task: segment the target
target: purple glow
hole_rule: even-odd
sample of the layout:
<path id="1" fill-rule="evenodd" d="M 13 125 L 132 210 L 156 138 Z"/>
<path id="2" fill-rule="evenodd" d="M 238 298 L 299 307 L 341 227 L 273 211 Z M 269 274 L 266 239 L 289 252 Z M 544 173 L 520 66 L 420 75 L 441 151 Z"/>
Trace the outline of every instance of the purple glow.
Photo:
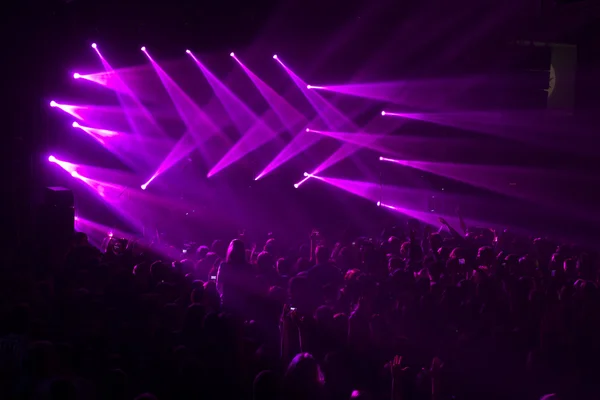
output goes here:
<path id="1" fill-rule="evenodd" d="M 57 107 L 57 103 L 55 101 L 51 101 L 50 103 L 50 107 Z"/>
<path id="2" fill-rule="evenodd" d="M 80 128 L 81 127 L 79 123 L 77 122 L 73 122 L 72 125 L 72 127 L 76 128 Z"/>
<path id="3" fill-rule="evenodd" d="M 146 190 L 147 186 L 146 184 L 143 184 L 140 186 L 142 190 Z"/>
<path id="4" fill-rule="evenodd" d="M 96 43 L 92 43 L 91 46 L 93 49 L 97 49 L 97 44 Z"/>
<path id="5" fill-rule="evenodd" d="M 304 176 L 307 177 L 311 176 L 310 175 L 308 172 L 304 172 Z"/>
<path id="6" fill-rule="evenodd" d="M 143 46 L 141 47 L 141 51 L 146 52 L 146 48 L 147 47 Z"/>
<path id="7" fill-rule="evenodd" d="M 71 174 L 71 176 L 75 178 L 79 178 L 81 177 L 77 171 L 72 171 Z"/>
<path id="8" fill-rule="evenodd" d="M 380 161 L 384 161 L 384 157 L 381 157 L 380 155 L 379 160 Z"/>
<path id="9" fill-rule="evenodd" d="M 231 52 L 230 55 L 231 57 L 235 57 L 235 56 L 234 52 Z"/>
<path id="10" fill-rule="evenodd" d="M 375 204 L 379 207 L 381 206 L 381 202 L 379 201 Z"/>
<path id="11" fill-rule="evenodd" d="M 191 54 L 191 52 L 188 48 L 186 51 L 187 54 Z"/>
<path id="12" fill-rule="evenodd" d="M 52 163 L 54 163 L 58 160 L 52 155 L 51 154 L 48 158 L 48 161 Z"/>
<path id="13" fill-rule="evenodd" d="M 73 76 L 74 79 L 77 79 L 81 78 L 81 75 L 78 73 L 74 73 Z"/>
<path id="14" fill-rule="evenodd" d="M 293 184 L 294 188 L 298 189 L 299 188 L 299 184 L 294 184 L 294 186 Z"/>
<path id="15" fill-rule="evenodd" d="M 311 129 L 310 128 L 306 128 L 306 132 L 311 132 Z"/>
<path id="16" fill-rule="evenodd" d="M 275 53 L 275 55 L 273 55 L 273 59 L 276 59 L 277 61 L 278 57 Z"/>
<path id="17" fill-rule="evenodd" d="M 386 115 L 386 112 L 385 111 L 381 111 L 381 115 L 384 116 Z"/>

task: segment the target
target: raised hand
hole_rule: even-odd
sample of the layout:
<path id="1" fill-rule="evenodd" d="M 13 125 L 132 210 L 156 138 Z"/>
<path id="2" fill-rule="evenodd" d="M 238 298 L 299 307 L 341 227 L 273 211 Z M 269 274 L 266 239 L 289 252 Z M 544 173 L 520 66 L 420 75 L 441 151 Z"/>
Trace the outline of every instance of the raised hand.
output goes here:
<path id="1" fill-rule="evenodd" d="M 404 375 L 409 369 L 408 367 L 402 367 L 402 357 L 397 355 L 396 355 L 392 361 L 390 363 L 391 374 L 393 379 L 399 383 L 402 379 Z"/>

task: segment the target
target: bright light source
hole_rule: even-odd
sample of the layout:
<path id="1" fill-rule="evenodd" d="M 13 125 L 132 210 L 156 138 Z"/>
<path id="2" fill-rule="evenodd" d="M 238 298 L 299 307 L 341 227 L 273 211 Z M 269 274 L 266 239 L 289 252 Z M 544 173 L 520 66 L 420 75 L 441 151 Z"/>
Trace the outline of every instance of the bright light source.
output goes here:
<path id="1" fill-rule="evenodd" d="M 294 188 L 298 189 L 297 188 L 300 186 L 298 184 L 294 184 Z"/>
<path id="2" fill-rule="evenodd" d="M 379 159 L 380 161 L 384 161 L 384 157 L 381 157 L 380 155 Z"/>
<path id="3" fill-rule="evenodd" d="M 144 45 L 142 48 L 141 46 L 141 51 L 146 52 L 146 48 Z"/>
<path id="4" fill-rule="evenodd" d="M 311 131 L 310 128 L 306 128 L 306 132 L 310 132 Z"/>
<path id="5" fill-rule="evenodd" d="M 75 128 L 80 128 L 80 127 L 79 123 L 75 121 L 75 122 L 72 123 L 72 126 Z"/>
<path id="6" fill-rule="evenodd" d="M 191 54 L 191 52 L 188 48 L 186 51 L 187 54 Z"/>
<path id="7" fill-rule="evenodd" d="M 76 178 L 80 177 L 80 176 L 77 171 L 72 171 L 71 174 L 72 177 Z"/>
<path id="8" fill-rule="evenodd" d="M 140 186 L 142 190 L 146 190 L 147 186 L 146 184 L 143 184 Z"/>
<path id="9" fill-rule="evenodd" d="M 310 175 L 310 174 L 306 172 L 305 171 L 303 175 L 306 177 L 309 177 Z"/>
<path id="10" fill-rule="evenodd" d="M 57 107 L 57 103 L 55 101 L 51 101 L 50 104 L 51 107 Z"/>
<path id="11" fill-rule="evenodd" d="M 52 155 L 51 154 L 48 158 L 48 161 L 52 163 L 54 163 L 58 160 Z"/>
<path id="12" fill-rule="evenodd" d="M 384 112 L 383 110 L 381 113 L 382 116 L 385 116 L 386 114 L 385 110 Z"/>
<path id="13" fill-rule="evenodd" d="M 311 85 L 307 85 L 307 89 L 311 89 L 314 87 Z"/>
<path id="14" fill-rule="evenodd" d="M 97 44 L 96 43 L 92 43 L 91 46 L 94 50 L 95 49 L 97 48 Z"/>
<path id="15" fill-rule="evenodd" d="M 275 53 L 275 55 L 273 55 L 273 59 L 278 59 L 278 57 Z"/>
<path id="16" fill-rule="evenodd" d="M 377 203 L 378 208 L 380 205 L 381 207 L 381 203 L 379 200 Z"/>
<path id="17" fill-rule="evenodd" d="M 74 79 L 78 79 L 82 76 L 78 73 L 74 73 L 73 76 Z"/>
<path id="18" fill-rule="evenodd" d="M 235 57 L 235 56 L 234 52 L 231 52 L 230 55 L 231 57 Z"/>

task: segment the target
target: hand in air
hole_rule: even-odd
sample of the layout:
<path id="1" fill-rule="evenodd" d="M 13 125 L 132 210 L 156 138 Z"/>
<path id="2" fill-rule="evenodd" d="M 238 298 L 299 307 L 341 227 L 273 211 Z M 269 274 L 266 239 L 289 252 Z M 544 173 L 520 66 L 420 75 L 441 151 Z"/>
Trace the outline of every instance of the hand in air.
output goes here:
<path id="1" fill-rule="evenodd" d="M 405 374 L 409 369 L 408 367 L 402 367 L 402 357 L 397 355 L 396 355 L 392 361 L 390 363 L 391 373 L 394 380 L 398 381 L 402 380 L 402 379 Z"/>

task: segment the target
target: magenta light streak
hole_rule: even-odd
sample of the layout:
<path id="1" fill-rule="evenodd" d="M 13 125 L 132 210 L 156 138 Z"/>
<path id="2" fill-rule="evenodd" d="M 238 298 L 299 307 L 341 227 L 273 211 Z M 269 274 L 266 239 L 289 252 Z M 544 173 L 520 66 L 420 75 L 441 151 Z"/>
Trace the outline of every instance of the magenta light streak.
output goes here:
<path id="1" fill-rule="evenodd" d="M 280 124 L 271 112 L 267 111 L 264 118 L 260 118 L 207 68 L 192 54 L 190 54 L 203 74 L 221 103 L 238 129 L 243 135 L 238 141 L 216 164 L 209 172 L 207 176 L 211 177 L 221 170 L 227 167 L 277 136 L 279 132 L 272 128 Z"/>
<path id="2" fill-rule="evenodd" d="M 57 159 L 52 155 L 51 155 L 48 157 L 48 161 L 52 163 L 56 163 Z"/>
<path id="3" fill-rule="evenodd" d="M 191 52 L 188 48 L 185 52 L 188 54 L 191 54 Z"/>
<path id="4" fill-rule="evenodd" d="M 74 79 L 80 79 L 81 77 L 82 76 L 78 73 L 74 73 L 73 76 Z"/>
<path id="5" fill-rule="evenodd" d="M 342 129 L 347 130 L 354 131 L 358 129 L 355 123 L 315 91 L 306 89 L 308 85 L 280 60 L 277 60 L 314 108 L 314 109 L 326 124 L 329 129 L 336 130 Z M 337 150 L 312 172 L 316 174 L 321 172 L 352 155 L 363 146 L 350 143 L 343 143 L 341 147 Z M 366 166 L 362 165 L 359 159 L 356 164 L 363 170 L 366 170 Z"/>
<path id="6" fill-rule="evenodd" d="M 143 52 L 147 52 L 146 47 L 144 46 L 142 46 L 140 50 Z"/>
<path id="7" fill-rule="evenodd" d="M 92 43 L 91 46 L 93 49 L 97 49 L 97 44 L 96 43 Z"/>
<path id="8" fill-rule="evenodd" d="M 190 55 L 204 76 L 219 100 L 240 132 L 245 132 L 256 124 L 263 124 L 259 117 L 237 96 L 212 73 L 191 51 Z M 270 129 L 266 125 L 261 128 Z"/>
<path id="9" fill-rule="evenodd" d="M 278 58 L 277 54 L 275 54 L 272 56 L 274 57 L 272 58 L 277 60 Z"/>
<path id="10" fill-rule="evenodd" d="M 299 127 L 300 124 L 305 125 L 307 121 L 305 117 L 282 96 L 278 94 L 275 90 L 262 80 L 247 67 L 237 58 L 235 59 L 253 83 L 263 97 L 271 107 L 272 112 L 276 114 L 279 119 L 289 131 L 296 131 Z"/>
<path id="11" fill-rule="evenodd" d="M 83 118 L 79 111 L 84 111 L 87 107 L 86 106 L 82 106 L 68 105 L 60 104 L 54 101 L 50 101 L 50 107 L 59 109 L 80 120 L 84 119 Z"/>
<path id="12" fill-rule="evenodd" d="M 152 176 L 143 186 L 147 187 L 154 179 L 175 165 L 175 164 L 188 155 L 195 149 L 196 145 L 193 137 L 187 131 L 172 147 L 170 151 L 157 168 Z"/>
<path id="13" fill-rule="evenodd" d="M 304 183 L 312 177 L 310 176 L 308 176 L 306 177 L 297 183 L 293 186 L 297 189 Z"/>

